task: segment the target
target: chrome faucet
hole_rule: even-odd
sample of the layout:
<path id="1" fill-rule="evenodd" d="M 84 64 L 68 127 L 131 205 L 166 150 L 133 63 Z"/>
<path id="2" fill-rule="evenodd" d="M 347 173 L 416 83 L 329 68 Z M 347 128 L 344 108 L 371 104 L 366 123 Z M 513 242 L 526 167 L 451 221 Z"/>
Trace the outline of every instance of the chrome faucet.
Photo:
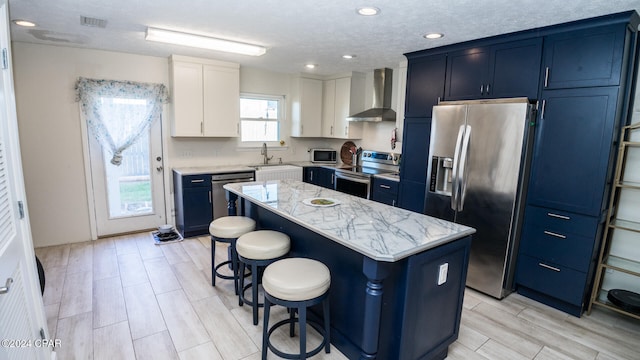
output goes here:
<path id="1" fill-rule="evenodd" d="M 261 155 L 263 155 L 263 164 L 266 165 L 268 164 L 269 160 L 271 160 L 273 158 L 273 154 L 270 158 L 269 156 L 268 158 L 267 147 L 266 143 L 263 143 L 262 146 Z"/>

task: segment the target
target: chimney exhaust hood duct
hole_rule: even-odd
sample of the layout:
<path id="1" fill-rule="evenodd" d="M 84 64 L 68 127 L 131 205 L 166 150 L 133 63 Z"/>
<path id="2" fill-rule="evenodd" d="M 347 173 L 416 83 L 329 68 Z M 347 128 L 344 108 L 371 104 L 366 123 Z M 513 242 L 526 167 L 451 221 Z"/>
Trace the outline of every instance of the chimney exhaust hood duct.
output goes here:
<path id="1" fill-rule="evenodd" d="M 393 77 L 392 74 L 392 69 L 385 68 L 383 69 L 375 69 L 373 77 L 373 101 L 371 109 L 352 115 L 346 119 L 349 121 L 369 122 L 392 121 L 396 121 L 396 112 L 391 108 L 392 88 Z"/>

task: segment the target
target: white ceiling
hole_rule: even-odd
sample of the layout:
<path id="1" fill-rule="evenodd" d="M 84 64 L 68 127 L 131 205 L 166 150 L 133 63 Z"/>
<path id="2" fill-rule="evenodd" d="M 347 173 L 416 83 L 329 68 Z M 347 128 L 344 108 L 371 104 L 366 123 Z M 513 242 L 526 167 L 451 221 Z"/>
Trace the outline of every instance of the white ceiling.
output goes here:
<path id="1" fill-rule="evenodd" d="M 242 65 L 289 73 L 310 72 L 325 75 L 349 71 L 367 71 L 381 67 L 394 67 L 404 59 L 404 53 L 490 36 L 634 9 L 640 13 L 640 1 L 636 0 L 375 0 L 288 0 L 8 0 L 11 20 L 24 19 L 38 23 L 36 28 L 24 28 L 11 24 L 12 41 L 90 48 L 164 57 L 174 54 L 203 57 L 236 62 Z M 198 33 L 267 46 L 267 53 L 259 58 L 149 42 L 144 40 L 146 26 Z M 80 25 L 80 15 L 108 20 L 106 28 L 93 28 Z M 356 8 L 365 5 L 379 7 L 382 13 L 372 18 L 356 15 Z M 445 33 L 444 39 L 426 40 L 422 36 L 429 32 Z M 303 69 L 305 63 L 314 63 L 319 66 L 313 71 Z M 340 58 L 344 54 L 356 54 L 356 59 L 348 61 Z"/>

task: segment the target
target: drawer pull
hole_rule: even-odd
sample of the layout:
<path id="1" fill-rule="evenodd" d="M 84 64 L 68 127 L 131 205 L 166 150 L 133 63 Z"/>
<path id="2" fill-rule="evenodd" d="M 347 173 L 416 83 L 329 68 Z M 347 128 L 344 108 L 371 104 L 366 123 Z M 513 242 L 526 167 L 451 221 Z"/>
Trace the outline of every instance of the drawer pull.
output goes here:
<path id="1" fill-rule="evenodd" d="M 563 239 L 566 239 L 566 236 L 561 234 L 556 233 L 548 231 L 544 231 L 544 234 L 556 237 Z"/>
<path id="2" fill-rule="evenodd" d="M 558 272 L 562 271 L 558 268 L 554 267 L 541 263 L 538 264 L 538 265 L 544 268 L 548 269 Z"/>
<path id="3" fill-rule="evenodd" d="M 388 185 L 380 184 L 379 186 L 384 189 L 389 189 L 392 188 Z"/>
<path id="4" fill-rule="evenodd" d="M 570 217 L 562 215 L 551 213 L 547 213 L 548 216 L 565 220 L 570 220 Z"/>
<path id="5" fill-rule="evenodd" d="M 191 183 L 200 183 L 204 182 L 204 179 L 200 179 L 196 180 L 191 180 Z"/>

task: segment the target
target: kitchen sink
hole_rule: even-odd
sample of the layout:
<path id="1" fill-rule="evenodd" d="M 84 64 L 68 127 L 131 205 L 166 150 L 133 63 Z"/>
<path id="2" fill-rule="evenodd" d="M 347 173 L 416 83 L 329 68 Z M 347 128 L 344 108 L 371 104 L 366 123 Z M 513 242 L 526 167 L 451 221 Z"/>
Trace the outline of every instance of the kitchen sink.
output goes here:
<path id="1" fill-rule="evenodd" d="M 272 165 L 263 165 L 251 166 L 256 169 L 255 173 L 255 177 L 256 181 L 289 179 L 302 180 L 302 167 L 297 166 L 293 165 L 279 164 Z"/>
<path id="2" fill-rule="evenodd" d="M 301 168 L 299 166 L 283 164 L 268 164 L 264 165 L 255 165 L 249 166 L 253 168 L 257 171 L 275 171 L 288 170 L 297 169 Z"/>

